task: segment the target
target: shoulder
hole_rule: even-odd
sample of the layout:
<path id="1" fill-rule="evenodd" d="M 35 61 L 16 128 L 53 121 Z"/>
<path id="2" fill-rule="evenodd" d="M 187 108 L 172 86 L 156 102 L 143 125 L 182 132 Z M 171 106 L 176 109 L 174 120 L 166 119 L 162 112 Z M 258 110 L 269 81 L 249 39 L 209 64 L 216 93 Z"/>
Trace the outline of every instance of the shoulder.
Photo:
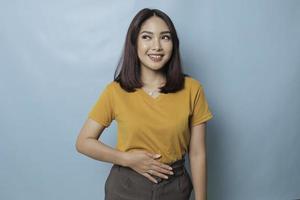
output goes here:
<path id="1" fill-rule="evenodd" d="M 197 79 L 190 76 L 185 76 L 185 83 L 188 89 L 195 90 L 200 89 L 198 88 L 202 88 L 202 86 L 201 82 Z"/>
<path id="2" fill-rule="evenodd" d="M 122 89 L 119 83 L 118 82 L 113 80 L 113 81 L 108 82 L 105 87 L 105 91 L 109 93 L 109 94 L 113 96 L 116 95 L 120 94 L 122 93 Z"/>
<path id="3" fill-rule="evenodd" d="M 115 81 L 110 81 L 112 82 L 107 83 L 105 87 L 105 89 L 110 91 L 115 90 L 119 87 L 119 83 Z"/>

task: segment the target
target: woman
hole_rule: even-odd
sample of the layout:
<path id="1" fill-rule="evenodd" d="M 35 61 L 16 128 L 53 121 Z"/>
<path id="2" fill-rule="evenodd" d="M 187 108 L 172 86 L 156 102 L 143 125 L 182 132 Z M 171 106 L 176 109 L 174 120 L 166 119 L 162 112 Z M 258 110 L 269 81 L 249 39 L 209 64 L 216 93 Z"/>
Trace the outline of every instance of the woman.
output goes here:
<path id="1" fill-rule="evenodd" d="M 145 199 L 188 200 L 194 187 L 195 200 L 206 200 L 206 172 L 205 149 L 205 124 L 212 116 L 205 97 L 203 88 L 199 81 L 182 73 L 179 50 L 179 42 L 175 28 L 169 17 L 161 11 L 156 9 L 144 9 L 139 11 L 132 21 L 128 30 L 123 54 L 112 82 L 108 84 L 91 110 L 81 130 L 76 143 L 77 151 L 99 161 L 114 163 L 105 184 L 105 200 L 141 200 Z M 118 135 L 116 148 L 112 148 L 98 140 L 103 130 L 109 126 L 114 119 L 118 125 Z M 192 177 L 190 177 L 184 165 L 184 155 L 188 152 L 191 168 Z"/>

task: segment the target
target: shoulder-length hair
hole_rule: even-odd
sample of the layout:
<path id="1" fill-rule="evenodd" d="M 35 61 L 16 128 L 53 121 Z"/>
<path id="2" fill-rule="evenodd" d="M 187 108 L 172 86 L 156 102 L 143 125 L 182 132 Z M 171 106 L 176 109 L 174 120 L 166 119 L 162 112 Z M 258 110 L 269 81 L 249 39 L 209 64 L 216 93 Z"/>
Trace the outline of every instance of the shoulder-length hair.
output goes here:
<path id="1" fill-rule="evenodd" d="M 166 78 L 166 84 L 160 88 L 162 93 L 175 92 L 181 90 L 184 86 L 184 77 L 189 75 L 182 73 L 182 68 L 179 50 L 179 40 L 174 26 L 171 20 L 168 15 L 158 9 L 154 9 L 144 8 L 138 12 L 131 22 L 127 32 L 125 43 L 122 54 L 117 67 L 114 74 L 114 81 L 118 82 L 122 88 L 128 92 L 134 92 L 136 88 L 141 88 L 143 85 L 141 78 L 140 61 L 137 54 L 137 38 L 141 28 L 142 23 L 151 17 L 154 16 L 160 17 L 167 25 L 170 31 L 172 41 L 173 45 L 172 55 L 167 63 L 163 66 L 162 71 Z"/>

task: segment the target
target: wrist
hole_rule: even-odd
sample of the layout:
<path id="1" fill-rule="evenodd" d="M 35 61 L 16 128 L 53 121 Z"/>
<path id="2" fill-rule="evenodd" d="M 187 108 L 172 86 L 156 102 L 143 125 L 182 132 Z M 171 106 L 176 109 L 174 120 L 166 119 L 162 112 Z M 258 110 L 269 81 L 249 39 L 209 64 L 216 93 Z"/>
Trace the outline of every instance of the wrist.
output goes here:
<path id="1" fill-rule="evenodd" d="M 120 165 L 124 167 L 128 167 L 128 162 L 129 164 L 128 159 L 128 153 L 126 152 L 120 152 Z"/>

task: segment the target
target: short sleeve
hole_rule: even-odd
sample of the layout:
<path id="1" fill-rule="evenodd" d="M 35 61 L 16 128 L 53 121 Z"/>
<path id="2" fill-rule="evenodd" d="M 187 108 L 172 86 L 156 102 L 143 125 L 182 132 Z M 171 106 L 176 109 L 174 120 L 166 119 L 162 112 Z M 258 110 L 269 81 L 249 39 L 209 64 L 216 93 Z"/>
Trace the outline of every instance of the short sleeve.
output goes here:
<path id="1" fill-rule="evenodd" d="M 213 116 L 209 108 L 208 103 L 205 96 L 204 90 L 201 84 L 199 83 L 192 92 L 195 93 L 191 96 L 194 97 L 193 102 L 193 110 L 191 118 L 191 126 L 194 126 L 210 120 Z"/>
<path id="2" fill-rule="evenodd" d="M 114 119 L 115 117 L 113 108 L 113 99 L 111 93 L 113 92 L 111 91 L 112 87 L 109 87 L 109 84 L 102 92 L 95 103 L 92 108 L 88 114 L 88 118 L 92 119 L 97 122 L 106 127 L 108 127 Z"/>

